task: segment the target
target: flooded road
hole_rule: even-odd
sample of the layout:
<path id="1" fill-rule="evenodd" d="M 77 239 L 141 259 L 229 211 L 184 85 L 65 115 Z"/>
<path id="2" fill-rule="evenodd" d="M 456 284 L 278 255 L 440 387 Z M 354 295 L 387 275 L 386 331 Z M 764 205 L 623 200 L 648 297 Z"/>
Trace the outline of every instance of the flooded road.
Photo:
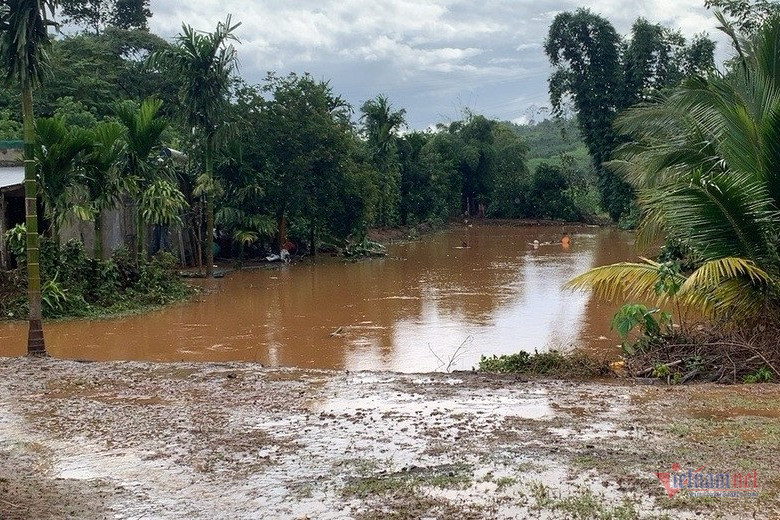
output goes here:
<path id="1" fill-rule="evenodd" d="M 482 355 L 573 347 L 616 354 L 617 339 L 608 324 L 617 306 L 595 302 L 590 295 L 563 290 L 562 283 L 591 267 L 635 258 L 631 234 L 611 229 L 565 227 L 572 236 L 572 245 L 565 250 L 559 243 L 563 227 L 474 226 L 458 228 L 414 242 L 390 245 L 387 258 L 352 263 L 330 258 L 274 269 L 252 269 L 230 274 L 224 279 L 202 282 L 209 293 L 199 296 L 197 301 L 148 314 L 112 320 L 48 323 L 46 329 L 48 351 L 55 357 L 100 360 L 205 361 L 258 361 L 266 365 L 313 368 L 418 372 L 472 368 Z M 23 355 L 26 336 L 26 323 L 0 323 L 0 355 Z M 553 242 L 534 249 L 532 241 Z"/>

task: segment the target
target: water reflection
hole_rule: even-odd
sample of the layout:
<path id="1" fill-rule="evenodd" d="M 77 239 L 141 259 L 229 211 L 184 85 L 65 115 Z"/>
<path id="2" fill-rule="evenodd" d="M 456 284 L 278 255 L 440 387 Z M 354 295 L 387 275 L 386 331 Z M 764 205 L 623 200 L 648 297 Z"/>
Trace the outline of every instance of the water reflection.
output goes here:
<path id="1" fill-rule="evenodd" d="M 57 357 L 97 359 L 182 360 L 253 360 L 276 366 L 419 371 L 435 370 L 455 358 L 452 368 L 471 368 L 481 355 L 570 346 L 604 350 L 613 348 L 616 341 L 607 324 L 615 306 L 593 303 L 589 295 L 564 291 L 561 283 L 592 266 L 633 258 L 632 236 L 615 230 L 566 227 L 573 237 L 571 248 L 563 248 L 559 242 L 563 228 L 476 227 L 453 230 L 417 242 L 390 246 L 388 259 L 346 263 L 332 259 L 274 270 L 255 270 L 236 273 L 225 279 L 203 283 L 213 292 L 201 301 L 142 316 L 95 322 L 68 322 L 47 324 L 49 351 Z M 0 324 L 0 353 L 7 355 L 23 354 L 26 324 Z M 530 244 L 535 240 L 554 243 L 534 249 Z"/>

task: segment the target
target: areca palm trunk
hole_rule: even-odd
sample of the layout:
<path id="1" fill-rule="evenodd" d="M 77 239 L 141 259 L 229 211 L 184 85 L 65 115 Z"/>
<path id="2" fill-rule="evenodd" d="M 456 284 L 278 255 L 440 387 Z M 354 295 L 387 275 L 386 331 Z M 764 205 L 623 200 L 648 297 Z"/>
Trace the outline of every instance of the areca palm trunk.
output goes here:
<path id="1" fill-rule="evenodd" d="M 28 280 L 29 313 L 28 356 L 47 356 L 42 321 L 42 308 L 39 243 L 37 205 L 37 190 L 36 169 L 33 157 L 35 136 L 33 109 L 32 86 L 27 81 L 22 87 L 22 101 L 24 140 L 25 202 L 26 224 L 26 256 Z"/>
<path id="2" fill-rule="evenodd" d="M 206 277 L 210 279 L 213 275 L 214 247 L 214 209 L 213 194 L 207 189 L 206 198 Z M 209 134 L 206 139 L 205 162 L 205 172 L 209 179 L 213 179 L 213 163 L 214 141 L 213 135 Z"/>

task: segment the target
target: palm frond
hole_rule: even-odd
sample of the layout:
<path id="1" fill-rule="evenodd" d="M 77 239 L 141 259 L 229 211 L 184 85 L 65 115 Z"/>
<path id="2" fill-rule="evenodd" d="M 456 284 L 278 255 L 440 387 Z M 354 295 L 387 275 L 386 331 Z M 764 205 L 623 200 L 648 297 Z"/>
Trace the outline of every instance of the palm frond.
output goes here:
<path id="1" fill-rule="evenodd" d="M 147 60 L 147 66 L 157 70 L 170 70 L 183 79 L 180 97 L 185 106 L 184 114 L 190 127 L 199 127 L 211 136 L 220 127 L 221 119 L 228 102 L 227 98 L 233 74 L 238 65 L 237 50 L 230 42 L 238 41 L 233 32 L 242 24 L 232 22 L 232 18 L 229 14 L 225 21 L 217 24 L 215 31 L 208 33 L 197 31 L 188 25 L 184 24 L 172 47 L 152 54 Z"/>
<path id="2" fill-rule="evenodd" d="M 657 292 L 658 284 L 661 279 L 661 264 L 648 259 L 642 259 L 643 263 L 625 262 L 594 268 L 566 283 L 565 287 L 577 290 L 592 290 L 596 297 L 611 301 L 618 300 L 624 301 L 633 299 L 661 304 L 669 300 L 669 295 Z M 681 284 L 685 282 L 685 277 L 681 275 L 672 275 L 676 283 Z"/>
<path id="3" fill-rule="evenodd" d="M 4 0 L 5 8 L 0 13 L 0 56 L 5 76 L 8 81 L 16 81 L 23 85 L 36 86 L 42 82 L 48 71 L 49 53 L 52 39 L 48 32 L 50 27 L 57 26 L 48 18 L 53 15 L 57 2 L 52 0 Z"/>
<path id="4" fill-rule="evenodd" d="M 774 280 L 762 269 L 749 259 L 733 257 L 726 257 L 705 262 L 689 276 L 681 287 L 680 292 L 684 293 L 707 289 L 715 289 L 728 279 L 744 278 L 757 286 L 773 284 Z"/>

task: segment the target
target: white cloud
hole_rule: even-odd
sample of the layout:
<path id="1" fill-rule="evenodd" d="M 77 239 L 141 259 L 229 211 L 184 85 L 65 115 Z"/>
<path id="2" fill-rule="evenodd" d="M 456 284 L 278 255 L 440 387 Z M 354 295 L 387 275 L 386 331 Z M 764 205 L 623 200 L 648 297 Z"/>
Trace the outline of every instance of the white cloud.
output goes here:
<path id="1" fill-rule="evenodd" d="M 183 21 L 199 29 L 210 30 L 230 12 L 242 25 L 237 32 L 242 42 L 239 48 L 242 75 L 249 81 L 260 82 L 269 69 L 280 73 L 309 71 L 316 77 L 330 79 L 336 91 L 342 94 L 355 106 L 383 91 L 396 106 L 405 107 L 411 128 L 424 128 L 444 117 L 455 117 L 465 98 L 477 110 L 493 111 L 488 115 L 509 119 L 521 119 L 529 106 L 546 104 L 546 79 L 550 71 L 542 46 L 550 22 L 557 13 L 584 5 L 610 19 L 621 33 L 627 32 L 637 15 L 679 28 L 688 36 L 706 29 L 713 33 L 714 18 L 701 6 L 704 0 L 601 0 L 584 4 L 575 0 L 374 0 L 193 0 L 186 2 L 171 0 L 152 0 L 152 30 L 165 36 L 174 36 Z"/>

